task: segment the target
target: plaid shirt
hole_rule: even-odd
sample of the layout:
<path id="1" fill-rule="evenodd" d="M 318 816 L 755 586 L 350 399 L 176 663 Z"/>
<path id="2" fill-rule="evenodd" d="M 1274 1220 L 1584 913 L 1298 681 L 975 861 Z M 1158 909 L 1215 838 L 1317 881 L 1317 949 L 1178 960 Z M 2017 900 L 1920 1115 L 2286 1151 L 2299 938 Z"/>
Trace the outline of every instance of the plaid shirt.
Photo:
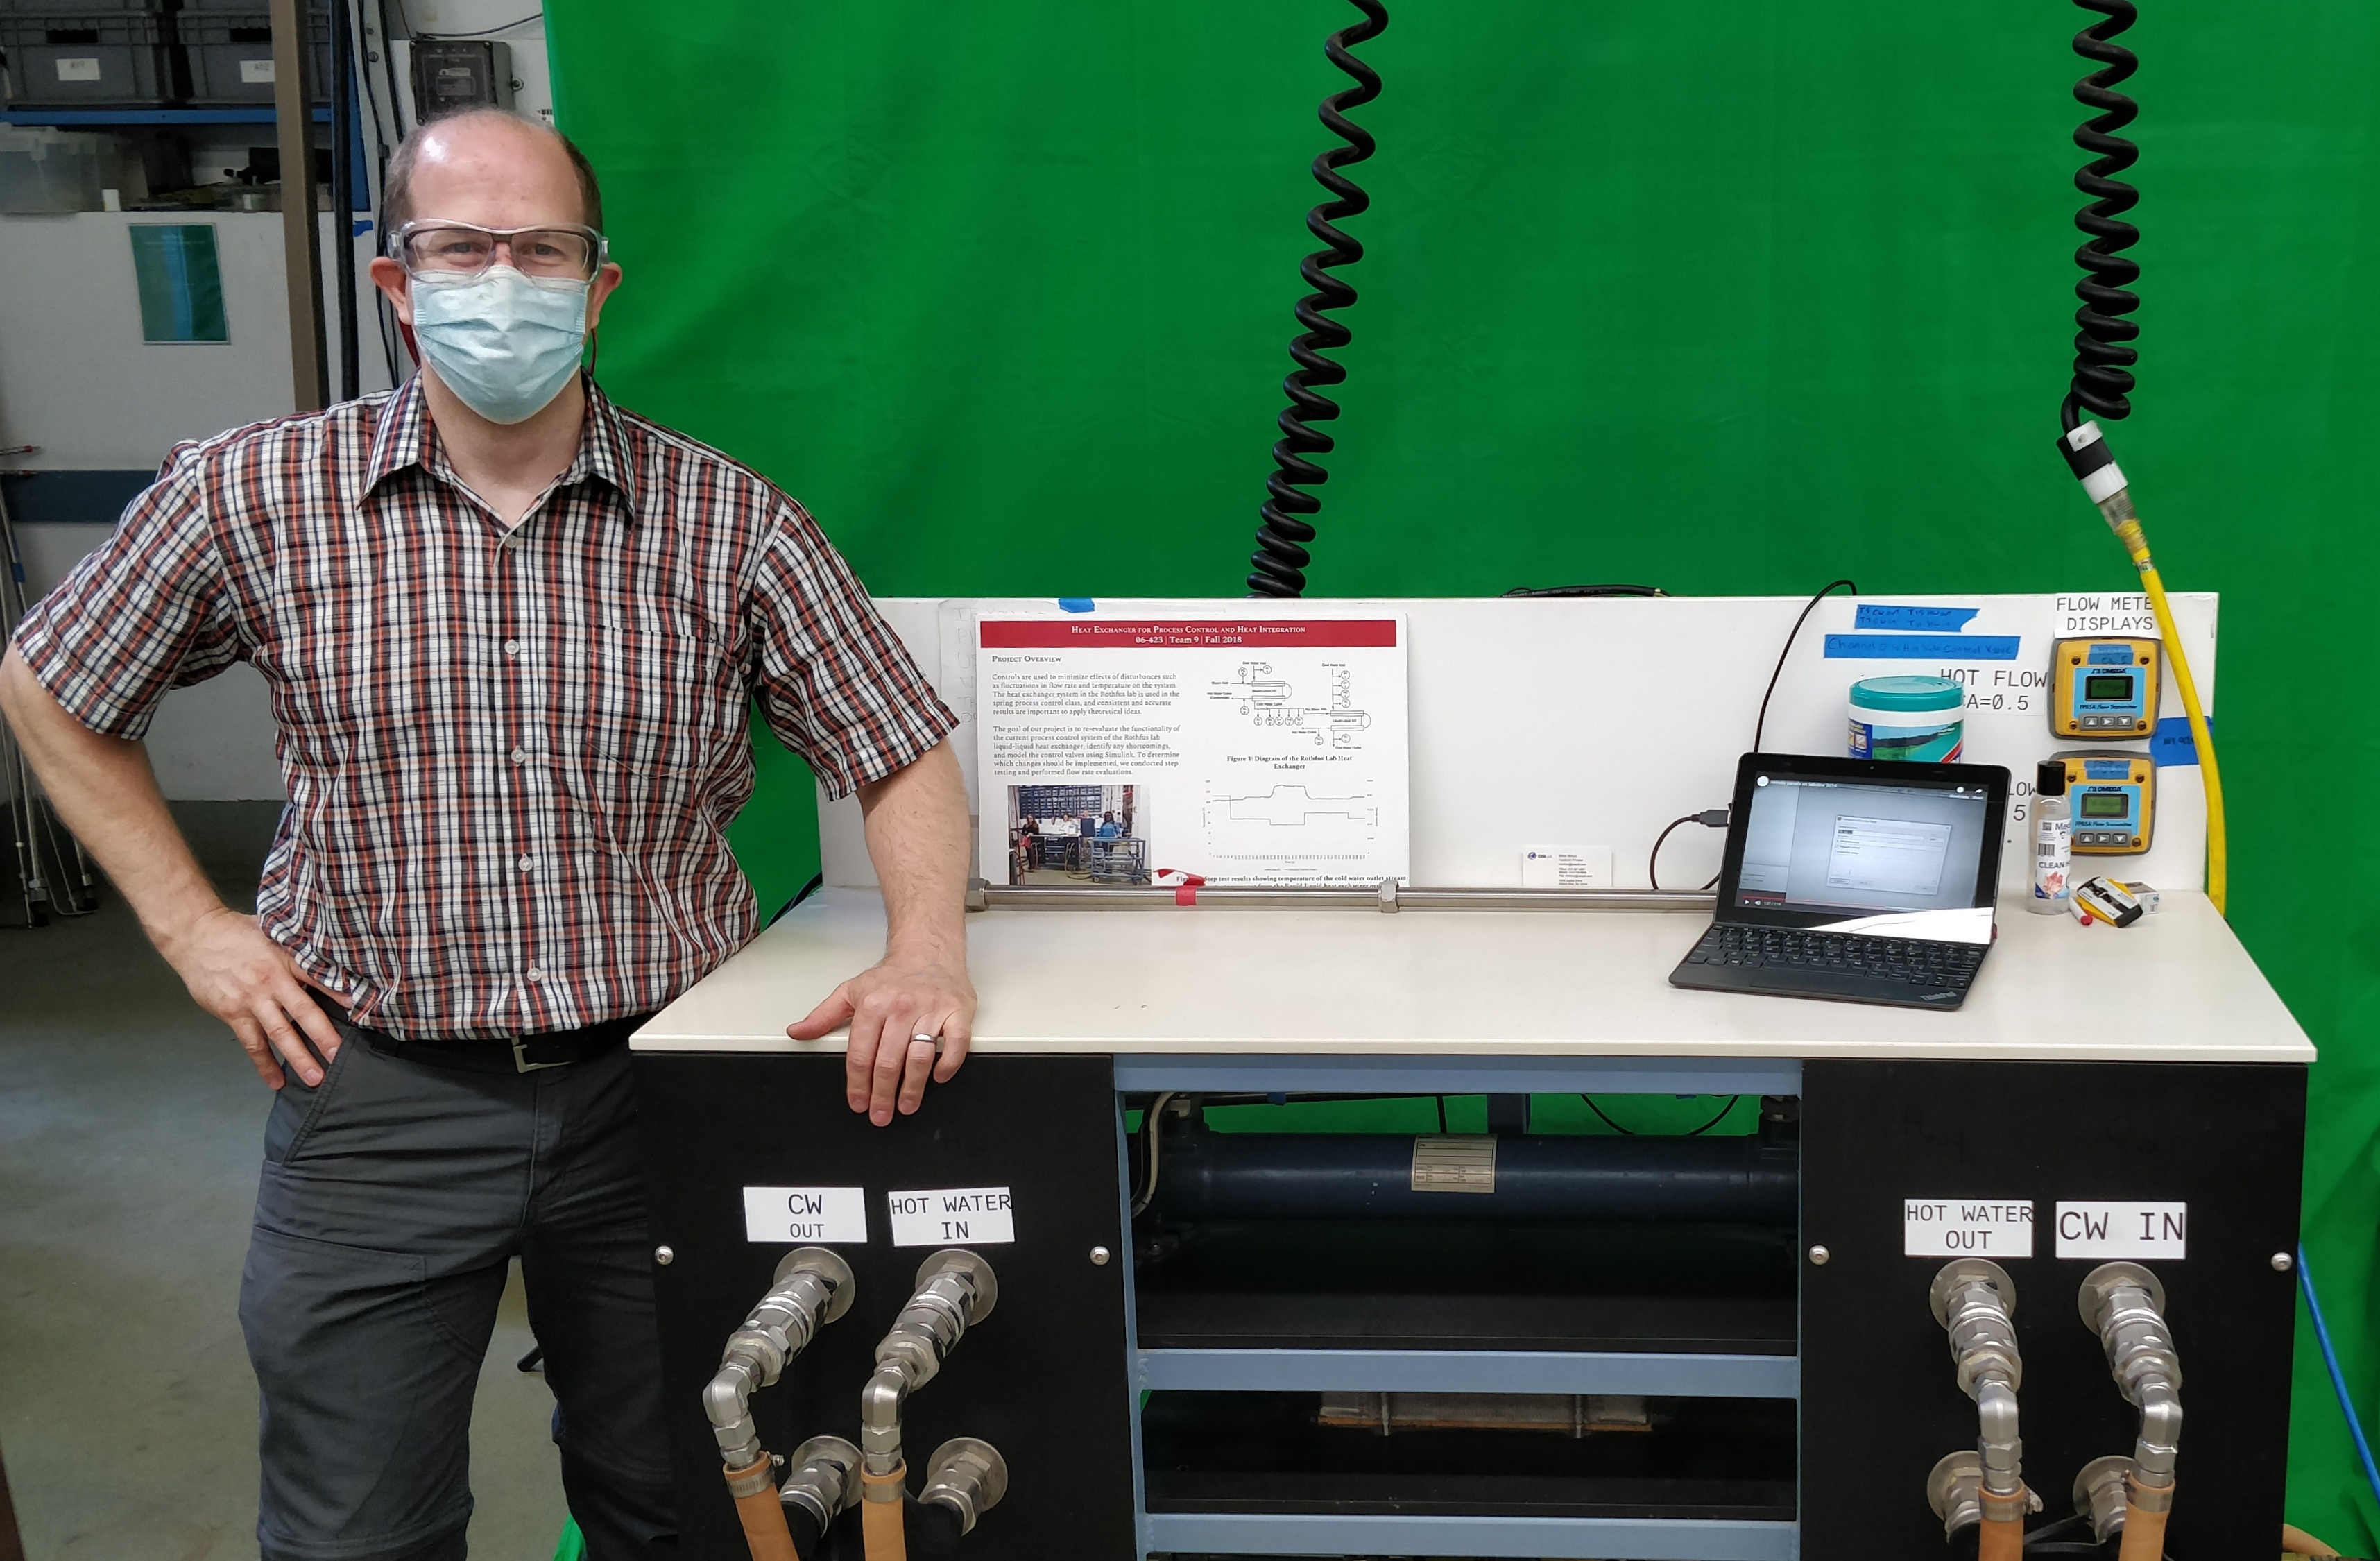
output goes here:
<path id="1" fill-rule="evenodd" d="M 166 692 L 249 660 L 269 682 L 289 800 L 259 890 L 260 922 L 313 981 L 354 998 L 354 1021 L 401 1035 L 504 1038 L 658 1009 L 732 954 L 755 930 L 755 905 L 724 836 L 753 787 L 747 714 L 751 704 L 839 797 L 926 754 L 955 724 L 808 513 L 763 479 L 723 456 L 613 406 L 589 382 L 589 413 L 577 457 L 511 531 L 456 480 L 416 380 L 401 390 L 181 445 L 103 544 L 23 621 L 16 643 L 38 681 L 91 730 L 138 739 Z"/>

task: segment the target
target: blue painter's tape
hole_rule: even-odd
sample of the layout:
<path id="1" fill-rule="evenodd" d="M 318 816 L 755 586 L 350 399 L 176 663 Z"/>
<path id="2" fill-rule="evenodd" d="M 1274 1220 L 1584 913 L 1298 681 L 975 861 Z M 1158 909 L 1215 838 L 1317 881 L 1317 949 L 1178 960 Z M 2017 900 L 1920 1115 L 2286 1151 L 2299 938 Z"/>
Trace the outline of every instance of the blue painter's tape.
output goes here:
<path id="1" fill-rule="evenodd" d="M 1062 597 L 1058 600 L 1058 604 L 1062 610 L 1070 613 L 1087 613 L 1095 610 L 1095 600 L 1088 597 Z"/>
<path id="2" fill-rule="evenodd" d="M 2152 739 L 2151 756 L 2159 768 L 2177 765 L 2196 766 L 2199 762 L 2195 745 L 2186 715 L 2160 718 Z M 2208 722 L 2210 735 L 2214 735 L 2215 719 L 2210 716 Z"/>
<path id="3" fill-rule="evenodd" d="M 1825 635 L 1823 654 L 1829 659 L 1900 660 L 1937 660 L 1957 663 L 1985 661 L 2016 661 L 2020 652 L 2021 636 L 1921 634 L 1850 634 Z"/>
<path id="4" fill-rule="evenodd" d="M 1854 627 L 1859 629 L 1950 632 L 1961 631 L 1980 611 L 1974 608 L 1861 603 L 1856 608 Z"/>

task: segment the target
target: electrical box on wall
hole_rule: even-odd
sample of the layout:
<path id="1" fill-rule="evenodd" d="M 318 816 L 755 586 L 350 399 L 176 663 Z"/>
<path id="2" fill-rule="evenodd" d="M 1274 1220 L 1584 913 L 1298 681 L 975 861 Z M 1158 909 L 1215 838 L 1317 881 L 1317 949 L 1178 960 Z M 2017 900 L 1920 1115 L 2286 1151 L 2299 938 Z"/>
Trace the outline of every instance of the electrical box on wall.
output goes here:
<path id="1" fill-rule="evenodd" d="M 501 42 L 416 39 L 412 48 L 413 88 L 419 115 L 424 122 L 450 113 L 482 107 L 511 108 L 515 101 L 511 45 Z"/>

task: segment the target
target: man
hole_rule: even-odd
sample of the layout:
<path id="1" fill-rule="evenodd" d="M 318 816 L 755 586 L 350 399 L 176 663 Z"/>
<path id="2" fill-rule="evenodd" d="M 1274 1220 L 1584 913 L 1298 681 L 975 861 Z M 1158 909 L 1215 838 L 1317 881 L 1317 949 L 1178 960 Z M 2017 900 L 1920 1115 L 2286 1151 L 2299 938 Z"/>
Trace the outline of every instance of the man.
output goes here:
<path id="1" fill-rule="evenodd" d="M 594 174 L 563 137 L 486 111 L 418 129 L 391 162 L 375 277 L 427 365 L 403 390 L 179 446 L 106 543 L 27 618 L 0 672 L 0 704 L 67 822 L 96 854 L 200 1004 L 230 1026 L 275 1097 L 240 1308 L 262 1395 L 261 1547 L 266 1561 L 429 1561 L 464 1555 L 468 1409 L 510 1258 L 518 1255 L 557 1412 L 565 1493 L 597 1561 L 674 1554 L 641 1184 L 624 1041 L 634 1025 L 727 957 L 754 930 L 754 905 L 722 834 L 750 791 L 749 702 L 836 793 L 859 792 L 890 916 L 886 954 L 789 1030 L 813 1039 L 849 1020 L 848 1103 L 884 1125 L 961 1064 L 974 1008 L 961 928 L 969 823 L 942 707 L 807 514 L 747 468 L 610 404 L 577 365 L 621 271 L 607 259 Z M 289 800 L 250 920 L 218 902 L 168 815 L 140 741 L 164 693 L 247 659 L 269 682 Z"/>

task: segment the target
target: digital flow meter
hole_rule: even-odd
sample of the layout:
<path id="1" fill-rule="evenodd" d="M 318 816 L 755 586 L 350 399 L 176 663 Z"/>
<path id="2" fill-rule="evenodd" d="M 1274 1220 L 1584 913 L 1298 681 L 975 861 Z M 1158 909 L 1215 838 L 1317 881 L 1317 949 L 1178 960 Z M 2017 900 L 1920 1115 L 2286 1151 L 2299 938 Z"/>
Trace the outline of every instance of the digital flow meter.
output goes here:
<path id="1" fill-rule="evenodd" d="M 2071 812 L 2071 850 L 2077 855 L 2128 855 L 2147 852 L 2153 840 L 2155 766 L 2147 753 L 2079 750 L 2052 755 L 2065 763 Z"/>
<path id="2" fill-rule="evenodd" d="M 2054 736 L 2071 738 L 2146 738 L 2157 721 L 2161 685 L 2162 646 L 2154 639 L 2095 638 L 2057 640 L 2053 654 L 2049 719 Z"/>

